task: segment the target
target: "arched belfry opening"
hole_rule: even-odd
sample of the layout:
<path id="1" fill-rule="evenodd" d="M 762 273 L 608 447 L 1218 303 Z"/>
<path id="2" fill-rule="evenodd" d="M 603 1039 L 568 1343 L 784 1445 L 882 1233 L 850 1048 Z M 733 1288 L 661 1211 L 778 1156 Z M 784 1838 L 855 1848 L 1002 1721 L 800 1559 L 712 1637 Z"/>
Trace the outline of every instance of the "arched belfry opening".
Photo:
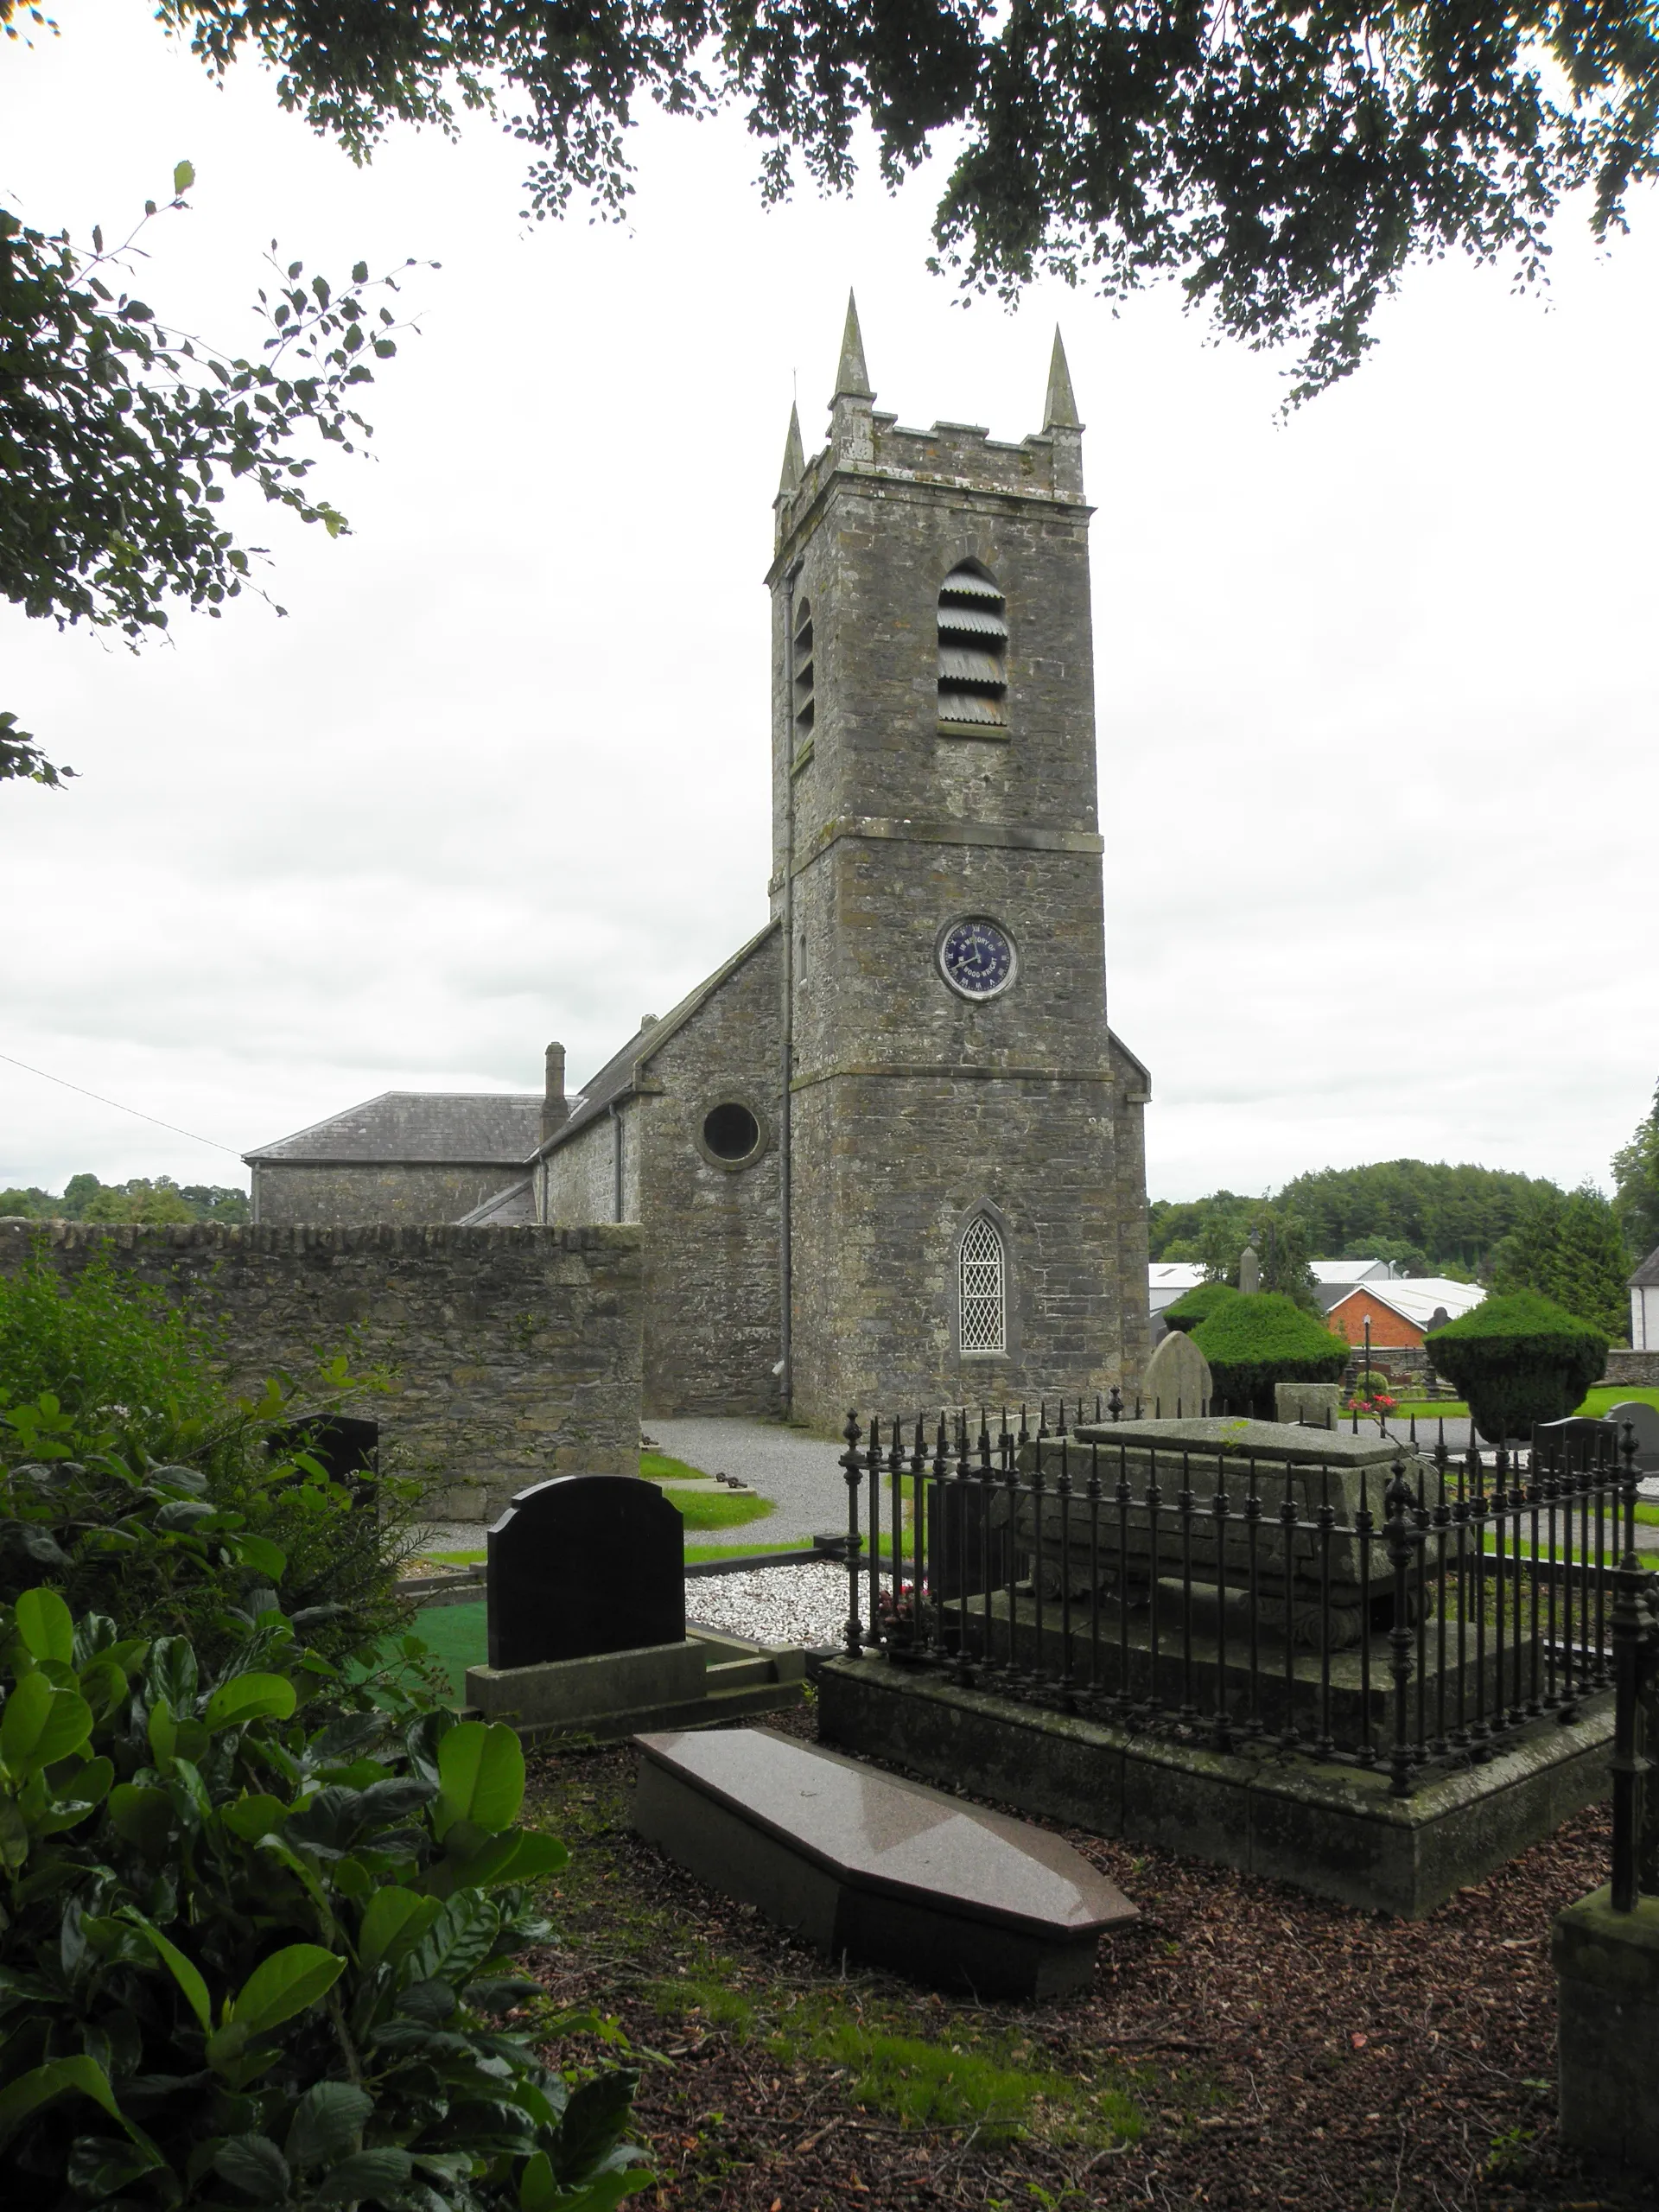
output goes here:
<path id="1" fill-rule="evenodd" d="M 938 718 L 942 725 L 972 730 L 1000 731 L 1006 728 L 1008 630 L 1005 597 L 995 582 L 977 563 L 960 563 L 945 578 L 939 592 L 938 609 Z"/>
<path id="2" fill-rule="evenodd" d="M 815 715 L 814 631 L 810 602 L 804 597 L 794 606 L 794 627 L 792 641 L 793 707 L 795 734 L 798 746 L 804 743 L 812 734 Z"/>
<path id="3" fill-rule="evenodd" d="M 968 1222 L 958 1247 L 958 1350 L 963 1354 L 1004 1353 L 1007 1349 L 1007 1254 L 1001 1234 L 989 1217 L 982 1211 Z"/>

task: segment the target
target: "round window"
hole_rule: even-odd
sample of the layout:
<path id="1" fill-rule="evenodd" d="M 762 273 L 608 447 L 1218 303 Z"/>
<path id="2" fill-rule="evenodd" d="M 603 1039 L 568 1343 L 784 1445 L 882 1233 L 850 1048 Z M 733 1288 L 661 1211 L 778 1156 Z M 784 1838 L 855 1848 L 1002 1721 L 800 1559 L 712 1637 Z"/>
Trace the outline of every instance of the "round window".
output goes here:
<path id="1" fill-rule="evenodd" d="M 759 1147 L 762 1133 L 756 1117 L 748 1107 L 734 1101 L 716 1105 L 703 1120 L 702 1134 L 704 1145 L 715 1160 L 734 1164 L 748 1159 Z"/>

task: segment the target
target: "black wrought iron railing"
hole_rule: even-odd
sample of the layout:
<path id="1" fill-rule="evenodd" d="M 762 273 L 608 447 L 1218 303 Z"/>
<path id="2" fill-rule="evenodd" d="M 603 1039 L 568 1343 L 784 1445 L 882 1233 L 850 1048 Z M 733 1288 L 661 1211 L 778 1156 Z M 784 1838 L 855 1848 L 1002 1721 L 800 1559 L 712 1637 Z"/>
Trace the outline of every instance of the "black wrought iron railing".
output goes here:
<path id="1" fill-rule="evenodd" d="M 1229 1751 L 1258 1744 L 1311 1759 L 1387 1769 L 1394 1794 L 1407 1795 L 1430 1770 L 1484 1760 L 1544 1715 L 1568 1722 L 1614 1683 L 1623 1558 L 1633 1554 L 1637 1495 L 1634 1437 L 1604 1421 L 1570 1421 L 1535 1430 L 1529 1450 L 1414 1449 L 1413 1440 L 1307 1428 L 1305 1441 L 1254 1451 L 1245 1427 L 1206 1423 L 1202 1442 L 1096 1402 L 1049 1411 L 948 1409 L 933 1420 L 847 1421 L 842 1463 L 849 1497 L 847 1654 L 948 1671 L 957 1683 Z"/>

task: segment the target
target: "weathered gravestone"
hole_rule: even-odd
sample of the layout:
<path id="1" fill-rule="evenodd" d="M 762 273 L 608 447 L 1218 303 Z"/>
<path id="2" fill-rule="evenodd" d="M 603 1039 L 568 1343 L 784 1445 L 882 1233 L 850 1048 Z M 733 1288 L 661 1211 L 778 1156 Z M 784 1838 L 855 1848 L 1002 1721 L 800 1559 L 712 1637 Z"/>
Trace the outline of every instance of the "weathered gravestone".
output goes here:
<path id="1" fill-rule="evenodd" d="M 1334 1431 L 1338 1424 L 1341 1402 L 1341 1385 L 1336 1382 L 1283 1381 L 1274 1383 L 1274 1416 L 1277 1422 Z"/>
<path id="2" fill-rule="evenodd" d="M 1636 1471 L 1643 1474 L 1659 1471 L 1659 1410 L 1642 1401 L 1622 1402 L 1611 1408 L 1605 1418 L 1617 1427 L 1622 1468 L 1624 1423 L 1630 1423 L 1637 1447 Z"/>
<path id="3" fill-rule="evenodd" d="M 1145 1411 L 1154 1418 L 1199 1417 L 1208 1414 L 1214 1386 L 1207 1360 L 1185 1331 L 1175 1330 L 1166 1335 L 1152 1355 L 1144 1374 L 1141 1395 Z"/>
<path id="4" fill-rule="evenodd" d="M 636 1477 L 589 1474 L 556 1478 L 520 1491 L 487 1535 L 488 1652 L 491 1669 L 510 1669 L 684 1641 L 683 1525 L 681 1515 L 654 1485 Z"/>
<path id="5" fill-rule="evenodd" d="M 1241 1255 L 1238 1287 L 1242 1294 L 1253 1294 L 1260 1290 L 1260 1264 L 1258 1255 L 1252 1246 L 1247 1245 Z"/>

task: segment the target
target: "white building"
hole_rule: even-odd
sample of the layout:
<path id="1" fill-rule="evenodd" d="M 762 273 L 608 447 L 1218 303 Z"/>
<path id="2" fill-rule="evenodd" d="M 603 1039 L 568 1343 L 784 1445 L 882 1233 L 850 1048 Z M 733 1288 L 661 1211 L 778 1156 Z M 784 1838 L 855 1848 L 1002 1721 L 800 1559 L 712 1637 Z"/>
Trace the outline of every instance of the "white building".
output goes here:
<path id="1" fill-rule="evenodd" d="M 1655 1247 L 1630 1279 L 1630 1345 L 1637 1351 L 1659 1350 L 1659 1247 Z"/>

